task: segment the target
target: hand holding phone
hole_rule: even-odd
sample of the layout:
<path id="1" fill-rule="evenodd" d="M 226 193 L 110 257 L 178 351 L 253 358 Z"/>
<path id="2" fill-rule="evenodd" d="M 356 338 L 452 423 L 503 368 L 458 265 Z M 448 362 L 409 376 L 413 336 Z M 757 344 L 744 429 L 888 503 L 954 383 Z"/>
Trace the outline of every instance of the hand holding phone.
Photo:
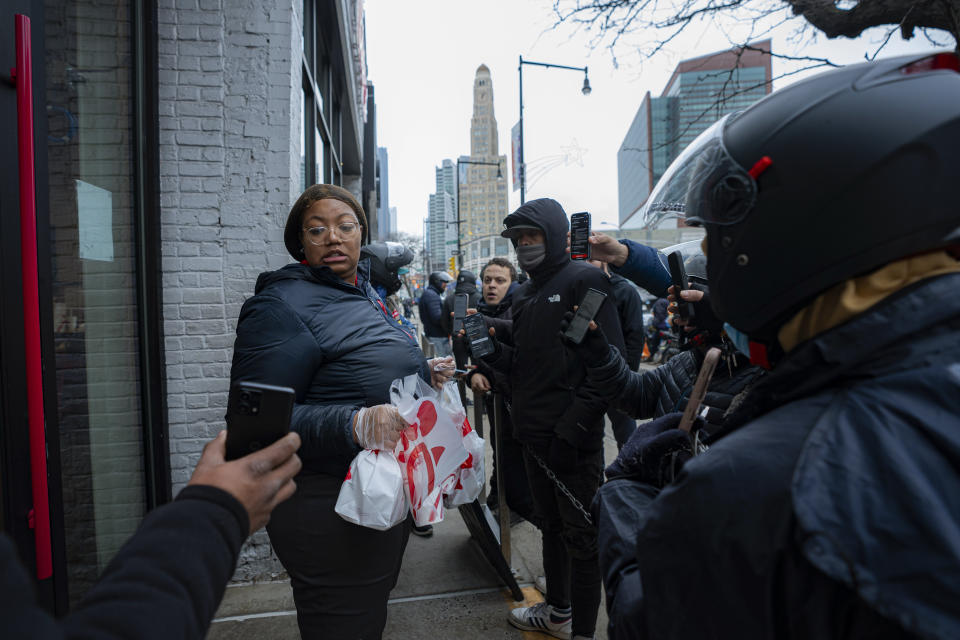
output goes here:
<path id="1" fill-rule="evenodd" d="M 720 358 L 721 352 L 719 348 L 713 346 L 707 352 L 680 422 L 677 428 L 682 431 L 689 432 L 697 416 L 702 402 L 705 397 L 709 383 Z"/>
<path id="2" fill-rule="evenodd" d="M 572 260 L 588 260 L 590 257 L 590 247 L 589 240 L 591 229 L 591 215 L 587 212 L 579 212 L 571 215 L 570 248 L 570 255 Z"/>
<path id="3" fill-rule="evenodd" d="M 236 459 L 270 445 L 286 435 L 289 431 L 295 394 L 292 388 L 249 382 L 239 382 L 232 386 L 229 393 L 226 419 L 227 425 L 226 460 Z"/>
<path id="4" fill-rule="evenodd" d="M 589 327 L 589 323 L 594 319 L 606 297 L 605 293 L 596 289 L 590 288 L 586 293 L 564 334 L 566 338 L 578 345 L 581 343 Z"/>
<path id="5" fill-rule="evenodd" d="M 452 330 L 452 332 L 455 336 L 463 327 L 463 319 L 466 317 L 469 300 L 469 294 L 455 294 L 454 305 L 454 316 Z"/>
<path id="6" fill-rule="evenodd" d="M 492 354 L 495 350 L 494 344 L 488 333 L 487 326 L 481 314 L 472 314 L 463 318 L 463 326 L 471 354 L 474 360 L 478 360 L 484 356 Z"/>

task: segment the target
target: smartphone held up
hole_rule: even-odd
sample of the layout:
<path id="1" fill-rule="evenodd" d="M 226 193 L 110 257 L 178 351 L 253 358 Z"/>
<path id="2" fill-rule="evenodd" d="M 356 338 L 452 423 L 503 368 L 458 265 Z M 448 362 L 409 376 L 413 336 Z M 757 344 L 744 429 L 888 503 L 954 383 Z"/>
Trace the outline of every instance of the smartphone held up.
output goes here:
<path id="1" fill-rule="evenodd" d="M 572 260 L 588 260 L 590 257 L 590 250 L 589 239 L 591 231 L 591 215 L 587 212 L 579 212 L 571 215 L 570 238 L 570 256 Z"/>
<path id="2" fill-rule="evenodd" d="M 289 432 L 295 394 L 292 388 L 250 382 L 238 382 L 230 388 L 226 418 L 227 426 L 226 459 L 231 461 L 270 445 L 284 436 Z"/>

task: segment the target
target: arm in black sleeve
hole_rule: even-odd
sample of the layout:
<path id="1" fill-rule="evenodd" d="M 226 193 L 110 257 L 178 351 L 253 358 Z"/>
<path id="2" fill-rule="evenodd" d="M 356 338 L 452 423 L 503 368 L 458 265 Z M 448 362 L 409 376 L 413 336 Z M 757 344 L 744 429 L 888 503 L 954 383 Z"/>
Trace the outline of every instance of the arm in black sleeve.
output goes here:
<path id="1" fill-rule="evenodd" d="M 347 405 L 317 405 L 304 403 L 316 371 L 324 362 L 324 356 L 314 336 L 297 315 L 285 302 L 274 297 L 259 295 L 250 299 L 243 305 L 238 322 L 231 376 L 231 384 L 241 381 L 250 381 L 294 388 L 296 398 L 290 428 L 299 434 L 302 442 L 301 451 L 307 454 L 318 451 L 342 453 L 352 457 L 362 450 L 353 440 L 352 425 L 353 414 L 360 407 Z"/>
<path id="2" fill-rule="evenodd" d="M 615 292 L 618 304 L 618 312 L 626 350 L 625 358 L 631 370 L 636 370 L 641 362 L 645 338 L 643 322 L 642 301 L 639 294 L 630 284 L 623 280 L 619 280 L 615 285 Z"/>
<path id="3" fill-rule="evenodd" d="M 588 375 L 591 382 L 602 396 L 615 408 L 634 418 L 652 418 L 656 411 L 657 401 L 668 370 L 664 364 L 655 369 L 641 372 L 632 371 L 617 350 L 610 348 L 610 354 L 602 364 L 588 368 Z"/>
<path id="4" fill-rule="evenodd" d="M 234 570 L 241 546 L 249 532 L 249 520 L 244 507 L 226 491 L 209 486 L 187 486 L 174 501 L 149 513 L 138 530 L 121 549 L 75 611 L 62 622 L 66 638 L 169 638 L 200 639 L 204 638 Z"/>

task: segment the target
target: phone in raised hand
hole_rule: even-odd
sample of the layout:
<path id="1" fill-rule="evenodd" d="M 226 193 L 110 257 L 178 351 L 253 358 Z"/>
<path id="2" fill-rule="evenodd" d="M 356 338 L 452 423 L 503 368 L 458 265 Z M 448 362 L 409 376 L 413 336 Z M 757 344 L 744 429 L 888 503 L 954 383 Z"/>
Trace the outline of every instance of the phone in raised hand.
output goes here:
<path id="1" fill-rule="evenodd" d="M 591 215 L 587 212 L 579 212 L 571 215 L 570 248 L 570 255 L 572 260 L 588 260 L 590 257 L 590 249 L 589 240 L 591 229 Z"/>
<path id="2" fill-rule="evenodd" d="M 463 320 L 466 316 L 469 302 L 469 294 L 455 294 L 454 305 L 454 313 L 452 333 L 455 335 L 463 328 Z"/>
<path id="3" fill-rule="evenodd" d="M 564 334 L 569 339 L 576 344 L 581 343 L 589 327 L 589 323 L 594 319 L 606 297 L 605 293 L 590 287 L 585 294 Z"/>
<path id="4" fill-rule="evenodd" d="M 238 382 L 230 388 L 226 418 L 227 428 L 226 451 L 226 460 L 232 460 L 241 457 L 274 443 L 289 432 L 295 393 L 291 388 L 251 382 Z"/>

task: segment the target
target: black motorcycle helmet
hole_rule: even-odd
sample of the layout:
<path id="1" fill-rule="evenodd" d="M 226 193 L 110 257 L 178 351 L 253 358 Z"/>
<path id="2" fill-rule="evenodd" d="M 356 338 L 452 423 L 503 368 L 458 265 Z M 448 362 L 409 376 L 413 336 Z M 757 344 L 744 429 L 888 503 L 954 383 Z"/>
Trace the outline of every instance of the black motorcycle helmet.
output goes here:
<path id="1" fill-rule="evenodd" d="M 772 343 L 780 326 L 817 295 L 831 286 L 910 255 L 960 243 L 960 191 L 955 184 L 960 173 L 960 61 L 954 53 L 896 57 L 826 72 L 773 93 L 741 113 L 721 120 L 695 140 L 668 169 L 645 206 L 644 215 L 649 224 L 683 212 L 688 224 L 707 227 L 707 267 L 713 307 L 719 316 L 757 341 Z"/>
<path id="2" fill-rule="evenodd" d="M 454 279 L 447 273 L 442 271 L 435 271 L 430 274 L 428 280 L 429 284 L 441 289 L 443 284 L 450 282 Z"/>
<path id="3" fill-rule="evenodd" d="M 401 288 L 402 284 L 398 276 L 398 270 L 412 261 L 414 257 L 413 252 L 402 244 L 394 242 L 377 242 L 361 246 L 360 259 L 370 259 L 370 276 L 372 284 L 382 286 L 386 291 L 390 296 Z"/>

